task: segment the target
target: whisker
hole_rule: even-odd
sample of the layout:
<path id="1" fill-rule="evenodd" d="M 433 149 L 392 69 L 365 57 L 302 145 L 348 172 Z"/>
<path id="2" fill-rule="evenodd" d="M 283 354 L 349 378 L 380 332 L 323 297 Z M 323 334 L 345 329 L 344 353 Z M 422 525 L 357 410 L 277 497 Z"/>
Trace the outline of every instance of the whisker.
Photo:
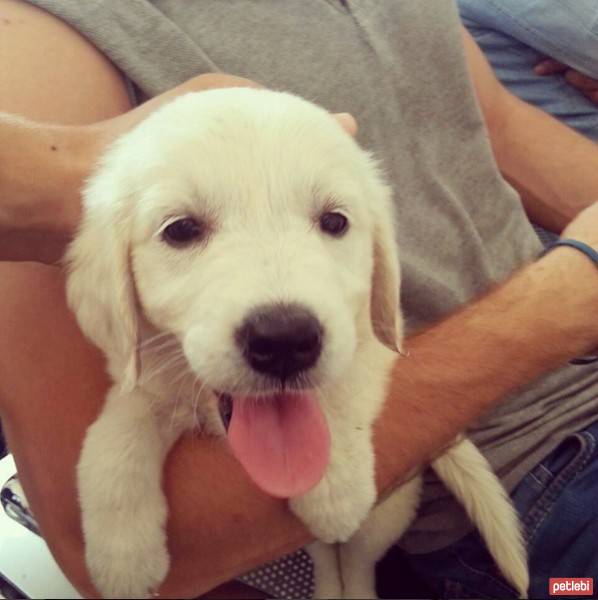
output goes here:
<path id="1" fill-rule="evenodd" d="M 199 418 L 198 410 L 199 402 L 201 394 L 205 387 L 205 382 L 201 382 L 201 385 L 198 392 L 195 395 L 193 403 L 193 411 L 195 423 L 195 426 L 198 431 L 201 431 L 202 427 L 202 424 Z M 195 377 L 194 387 L 196 384 L 198 380 L 199 382 L 199 377 Z"/>
<path id="2" fill-rule="evenodd" d="M 158 367 L 152 371 L 150 370 L 145 370 L 140 377 L 140 382 L 147 383 L 159 375 L 180 364 L 181 366 L 186 364 L 186 357 L 179 349 L 174 355 L 170 357 L 165 361 L 158 365 Z"/>
<path id="3" fill-rule="evenodd" d="M 179 374 L 172 378 L 169 383 L 173 386 L 179 382 L 179 386 L 177 391 L 177 395 L 180 395 L 182 386 L 185 384 L 185 379 L 190 377 L 194 374 L 188 363 L 186 363 L 186 368 L 181 370 Z"/>
<path id="4" fill-rule="evenodd" d="M 152 376 L 165 370 L 167 370 L 180 361 L 184 361 L 185 357 L 183 353 L 179 351 L 176 351 L 170 356 L 165 360 L 159 362 L 156 368 L 152 371 Z"/>
<path id="5" fill-rule="evenodd" d="M 176 419 L 179 403 L 180 398 L 177 393 L 175 397 L 175 401 L 173 409 L 171 416 L 169 427 L 172 430 L 174 426 L 174 423 Z"/>
<path id="6" fill-rule="evenodd" d="M 163 332 L 158 334 L 157 334 L 148 338 L 137 344 L 137 349 L 139 350 L 149 345 L 150 345 L 163 338 L 173 336 L 173 341 L 179 342 L 170 332 Z"/>
<path id="7" fill-rule="evenodd" d="M 160 345 L 152 346 L 147 346 L 139 350 L 138 349 L 138 354 L 143 357 L 150 353 L 154 355 L 168 354 L 169 353 L 178 350 L 182 350 L 180 346 L 176 340 L 167 340 L 164 342 L 158 344 Z"/>

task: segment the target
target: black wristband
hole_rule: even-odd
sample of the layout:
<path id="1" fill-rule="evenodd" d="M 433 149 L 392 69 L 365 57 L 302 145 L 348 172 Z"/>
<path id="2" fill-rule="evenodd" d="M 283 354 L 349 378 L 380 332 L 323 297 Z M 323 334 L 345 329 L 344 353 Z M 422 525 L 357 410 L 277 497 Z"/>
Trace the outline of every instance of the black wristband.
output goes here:
<path id="1" fill-rule="evenodd" d="M 598 253 L 593 248 L 586 244 L 577 240 L 569 239 L 559 239 L 546 247 L 540 256 L 543 256 L 555 248 L 565 246 L 574 248 L 586 255 L 598 268 Z M 569 361 L 571 364 L 578 365 L 583 365 L 593 363 L 598 361 L 598 353 L 590 355 L 588 355 L 576 358 Z"/>
<path id="2" fill-rule="evenodd" d="M 569 239 L 559 239 L 546 247 L 540 256 L 543 256 L 552 250 L 558 247 L 565 246 L 574 248 L 581 252 L 591 259 L 598 268 L 598 252 L 588 245 L 577 240 Z"/>

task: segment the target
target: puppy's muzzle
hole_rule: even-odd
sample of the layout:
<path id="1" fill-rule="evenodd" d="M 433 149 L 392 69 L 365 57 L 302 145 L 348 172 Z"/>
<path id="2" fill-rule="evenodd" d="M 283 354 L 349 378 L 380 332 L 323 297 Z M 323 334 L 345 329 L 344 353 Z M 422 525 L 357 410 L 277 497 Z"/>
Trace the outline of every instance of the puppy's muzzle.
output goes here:
<path id="1" fill-rule="evenodd" d="M 314 366 L 317 362 L 322 350 L 323 329 L 318 319 L 306 308 L 296 304 L 276 304 L 259 307 L 248 315 L 236 333 L 236 341 L 246 361 L 252 369 L 261 374 L 285 381 L 299 375 Z"/>

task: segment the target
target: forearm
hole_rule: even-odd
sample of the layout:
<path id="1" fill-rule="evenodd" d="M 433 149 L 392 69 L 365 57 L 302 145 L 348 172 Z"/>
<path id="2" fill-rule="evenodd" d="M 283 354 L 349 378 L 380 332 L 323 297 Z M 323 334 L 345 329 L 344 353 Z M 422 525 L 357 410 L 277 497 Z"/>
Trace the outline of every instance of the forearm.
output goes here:
<path id="1" fill-rule="evenodd" d="M 598 146 L 545 113 L 521 101 L 505 89 L 497 79 L 480 49 L 467 31 L 463 30 L 464 47 L 474 87 L 488 130 L 495 158 L 503 175 L 520 193 L 525 208 L 531 220 L 551 230 L 559 232 L 583 209 L 598 199 Z"/>
<path id="2" fill-rule="evenodd" d="M 506 112 L 502 130 L 496 132 L 495 154 L 498 165 L 503 175 L 519 192 L 530 220 L 552 231 L 559 232 L 582 210 L 598 199 L 598 145 L 546 114 L 509 94 L 502 109 Z"/>
<path id="3" fill-rule="evenodd" d="M 258 83 L 231 75 L 217 73 L 199 75 L 123 114 L 108 120 L 89 125 L 74 125 L 64 126 L 34 122 L 20 117 L 0 112 L 0 221 L 0 229 L 37 230 L 71 235 L 78 223 L 81 209 L 81 187 L 86 177 L 90 175 L 98 159 L 112 141 L 132 128 L 162 105 L 185 93 L 224 87 L 261 87 Z"/>
<path id="4" fill-rule="evenodd" d="M 78 163 L 79 147 L 83 141 L 83 129 L 75 127 L 40 124 L 16 116 L 0 113 L 0 207 L 0 226 L 10 229 L 19 229 L 55 231 L 66 231 L 75 219 L 71 213 L 78 203 L 78 192 L 84 165 Z"/>
<path id="5" fill-rule="evenodd" d="M 598 308 L 598 270 L 587 257 L 572 249 L 563 248 L 554 251 L 520 271 L 501 287 L 408 341 L 409 358 L 397 360 L 385 412 L 376 427 L 377 464 L 379 471 L 379 487 L 383 489 L 397 483 L 403 473 L 427 461 L 459 433 L 469 427 L 510 393 L 565 363 L 571 358 L 593 349 L 598 345 L 598 327 L 593 316 Z"/>

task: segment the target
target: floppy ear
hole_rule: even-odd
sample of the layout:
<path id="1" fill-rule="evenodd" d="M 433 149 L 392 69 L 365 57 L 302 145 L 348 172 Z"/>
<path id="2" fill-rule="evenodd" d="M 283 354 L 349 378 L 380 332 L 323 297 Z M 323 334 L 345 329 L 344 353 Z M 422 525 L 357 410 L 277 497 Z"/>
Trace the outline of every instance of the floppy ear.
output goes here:
<path id="1" fill-rule="evenodd" d="M 130 218 L 127 198 L 117 196 L 119 186 L 110 184 L 110 174 L 98 176 L 87 188 L 84 195 L 84 216 L 78 233 L 67 251 L 66 258 L 68 269 L 67 298 L 82 330 L 89 339 L 106 354 L 110 376 L 125 389 L 134 389 L 137 378 L 137 316 L 135 292 L 130 262 Z"/>
<path id="2" fill-rule="evenodd" d="M 373 220 L 373 269 L 370 306 L 373 331 L 380 342 L 395 352 L 401 352 L 401 348 L 403 336 L 403 321 L 400 309 L 400 267 L 395 232 L 394 221 L 389 189 L 385 189 L 378 201 L 372 206 Z"/>

